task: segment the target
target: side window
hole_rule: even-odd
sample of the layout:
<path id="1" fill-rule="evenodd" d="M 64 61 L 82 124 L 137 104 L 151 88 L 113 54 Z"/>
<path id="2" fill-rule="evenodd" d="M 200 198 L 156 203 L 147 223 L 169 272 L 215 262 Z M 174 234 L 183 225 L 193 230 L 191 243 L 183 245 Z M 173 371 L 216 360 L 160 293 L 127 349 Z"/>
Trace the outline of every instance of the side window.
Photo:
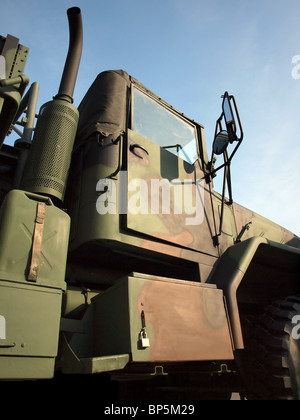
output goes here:
<path id="1" fill-rule="evenodd" d="M 133 131 L 143 136 L 182 159 L 190 164 L 194 164 L 198 157 L 196 132 L 195 127 L 179 117 L 150 97 L 134 87 L 133 92 Z"/>

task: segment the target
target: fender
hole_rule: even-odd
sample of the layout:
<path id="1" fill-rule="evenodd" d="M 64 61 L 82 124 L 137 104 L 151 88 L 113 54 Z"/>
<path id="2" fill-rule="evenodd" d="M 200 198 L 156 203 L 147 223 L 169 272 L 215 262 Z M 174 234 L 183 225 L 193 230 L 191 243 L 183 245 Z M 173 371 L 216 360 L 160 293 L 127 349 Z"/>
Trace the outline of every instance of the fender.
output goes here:
<path id="1" fill-rule="evenodd" d="M 280 298 L 299 293 L 300 291 L 300 249 L 271 241 L 261 237 L 254 237 L 243 242 L 234 245 L 226 250 L 214 268 L 207 283 L 216 284 L 218 288 L 222 289 L 227 302 L 229 315 L 235 347 L 237 349 L 244 349 L 242 329 L 240 318 L 240 308 L 241 302 L 254 305 L 260 304 L 265 306 L 272 301 Z"/>

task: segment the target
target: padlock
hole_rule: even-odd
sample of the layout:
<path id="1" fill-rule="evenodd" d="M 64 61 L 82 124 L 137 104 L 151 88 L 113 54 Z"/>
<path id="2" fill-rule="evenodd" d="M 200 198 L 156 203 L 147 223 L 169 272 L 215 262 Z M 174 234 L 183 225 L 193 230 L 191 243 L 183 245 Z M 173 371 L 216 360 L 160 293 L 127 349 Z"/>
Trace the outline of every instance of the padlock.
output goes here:
<path id="1" fill-rule="evenodd" d="M 143 329 L 140 334 L 140 343 L 142 348 L 149 348 L 150 346 L 150 341 L 145 330 Z"/>

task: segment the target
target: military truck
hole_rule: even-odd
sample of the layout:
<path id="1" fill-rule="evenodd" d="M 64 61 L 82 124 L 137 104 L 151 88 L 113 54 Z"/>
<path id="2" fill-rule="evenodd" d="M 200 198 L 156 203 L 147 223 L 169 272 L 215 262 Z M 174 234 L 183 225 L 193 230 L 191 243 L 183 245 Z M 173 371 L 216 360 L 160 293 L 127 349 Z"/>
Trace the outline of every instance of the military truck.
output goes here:
<path id="1" fill-rule="evenodd" d="M 208 156 L 203 126 L 179 112 L 122 70 L 101 72 L 93 83 L 77 109 L 73 104 L 73 95 L 82 49 L 82 22 L 80 9 L 71 7 L 68 11 L 70 45 L 58 93 L 53 99 L 42 106 L 36 117 L 39 84 L 34 83 L 26 90 L 30 79 L 23 73 L 29 49 L 10 36 L 0 38 L 0 52 L 6 63 L 5 77 L 0 80 L 0 171 L 1 175 L 0 188 L 0 381 L 29 381 L 40 384 L 50 381 L 84 381 L 90 378 L 105 390 L 103 398 L 168 400 L 229 399 L 233 391 L 249 399 L 300 399 L 299 333 L 300 287 L 300 239 L 292 233 L 234 202 L 231 181 L 231 163 L 243 141 L 244 134 L 235 99 L 226 92 L 223 97 L 221 117 L 217 119 L 212 155 Z M 21 136 L 12 147 L 3 142 L 13 129 Z M 220 195 L 213 189 L 215 176 L 223 176 L 223 189 Z"/>

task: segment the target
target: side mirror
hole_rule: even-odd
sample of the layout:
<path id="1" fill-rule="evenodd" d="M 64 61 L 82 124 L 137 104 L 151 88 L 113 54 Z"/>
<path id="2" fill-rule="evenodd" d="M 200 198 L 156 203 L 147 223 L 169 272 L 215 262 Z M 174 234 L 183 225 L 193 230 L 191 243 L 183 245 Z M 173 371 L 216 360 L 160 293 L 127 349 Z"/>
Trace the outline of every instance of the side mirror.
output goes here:
<path id="1" fill-rule="evenodd" d="M 225 92 L 222 106 L 224 119 L 225 119 L 226 126 L 229 138 L 230 143 L 233 143 L 233 141 L 237 141 L 238 139 L 236 132 L 237 130 L 235 119 L 231 104 L 231 101 L 234 101 L 234 97 L 228 95 L 228 92 Z M 235 108 L 236 110 L 236 105 Z"/>
<path id="2" fill-rule="evenodd" d="M 222 109 L 222 113 L 216 124 L 215 137 L 213 145 L 213 154 L 218 155 L 224 154 L 227 150 L 229 144 L 236 142 L 238 143 L 229 157 L 227 156 L 228 161 L 231 161 L 233 157 L 241 143 L 243 139 L 243 131 L 239 115 L 234 96 L 230 96 L 226 91 L 223 97 Z M 226 125 L 226 130 L 223 129 L 224 120 Z"/>
<path id="3" fill-rule="evenodd" d="M 228 132 L 226 131 L 222 131 L 216 135 L 213 145 L 213 153 L 217 155 L 219 155 L 223 154 L 226 150 L 230 141 L 229 139 Z"/>

